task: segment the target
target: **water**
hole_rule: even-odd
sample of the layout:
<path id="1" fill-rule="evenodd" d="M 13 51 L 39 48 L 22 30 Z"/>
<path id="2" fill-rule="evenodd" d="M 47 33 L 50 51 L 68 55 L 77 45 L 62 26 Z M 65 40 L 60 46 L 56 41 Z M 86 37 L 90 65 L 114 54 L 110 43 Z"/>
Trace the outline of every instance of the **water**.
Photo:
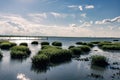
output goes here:
<path id="1" fill-rule="evenodd" d="M 4 51 L 2 50 L 4 58 L 0 61 L 0 80 L 19 80 L 16 78 L 20 75 L 18 74 L 24 74 L 26 78 L 26 80 L 30 79 L 28 80 L 108 80 L 108 79 L 112 80 L 111 76 L 114 74 L 120 71 L 118 70 L 114 70 L 109 67 L 111 66 L 109 66 L 106 68 L 102 68 L 94 66 L 91 66 L 91 65 L 90 61 L 77 61 L 77 60 L 73 58 L 71 61 L 59 64 L 57 64 L 48 68 L 44 69 L 39 69 L 32 67 L 31 58 L 39 51 L 41 47 L 40 44 L 36 46 L 29 44 L 34 40 L 11 40 L 12 42 L 16 42 L 19 46 L 19 43 L 23 42 L 27 42 L 29 46 L 29 47 L 32 52 L 29 58 L 28 58 L 24 60 L 12 60 L 10 57 L 10 51 Z M 38 39 L 39 43 L 43 41 L 47 41 L 51 43 L 54 41 L 61 41 L 63 44 L 63 48 L 68 48 L 68 46 L 73 45 L 75 45 L 76 42 L 81 41 L 87 42 L 96 41 L 112 41 L 115 39 L 113 38 L 54 38 L 50 37 L 52 38 L 48 38 L 48 40 L 39 40 Z M 92 48 L 90 53 L 85 55 L 82 55 L 80 56 L 81 58 L 88 57 L 95 54 L 100 54 L 105 56 L 109 58 L 109 61 L 112 66 L 119 67 L 120 69 L 120 65 L 112 65 L 113 62 L 120 62 L 120 52 L 106 52 L 100 49 L 96 46 Z M 103 76 L 103 78 L 99 78 L 97 79 L 94 77 L 88 76 L 92 74 L 92 73 L 94 74 L 98 74 Z M 115 76 L 115 78 L 113 80 L 120 80 L 119 76 Z M 120 38 L 117 39 L 120 40 Z"/>

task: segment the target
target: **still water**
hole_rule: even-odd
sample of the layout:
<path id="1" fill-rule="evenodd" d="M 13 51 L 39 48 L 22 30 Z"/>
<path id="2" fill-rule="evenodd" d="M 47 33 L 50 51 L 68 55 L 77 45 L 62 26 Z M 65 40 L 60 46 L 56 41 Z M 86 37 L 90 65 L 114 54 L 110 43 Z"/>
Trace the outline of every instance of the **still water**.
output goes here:
<path id="1" fill-rule="evenodd" d="M 57 64 L 48 68 L 44 69 L 37 69 L 33 67 L 32 68 L 31 58 L 39 51 L 41 47 L 40 44 L 35 46 L 36 45 L 31 45 L 31 42 L 34 40 L 11 40 L 9 41 L 14 42 L 18 44 L 18 45 L 22 42 L 27 42 L 30 49 L 32 53 L 31 54 L 27 59 L 23 60 L 14 60 L 10 58 L 10 51 L 8 51 L 2 50 L 3 56 L 2 60 L 0 62 L 0 80 L 18 80 L 17 78 L 18 74 L 24 74 L 28 79 L 25 80 L 109 80 L 120 80 L 120 75 L 115 75 L 113 79 L 112 77 L 113 75 L 120 71 L 120 70 L 116 69 L 111 69 L 109 65 L 107 68 L 102 68 L 94 66 L 91 66 L 91 65 L 90 61 L 79 61 L 74 58 L 71 61 L 59 64 Z M 38 40 L 39 44 L 40 43 L 43 41 L 47 41 L 51 43 L 54 41 L 61 41 L 63 44 L 63 48 L 67 49 L 70 45 L 75 45 L 76 42 L 81 41 L 87 42 L 96 41 L 112 41 L 115 39 L 113 38 L 58 38 L 50 37 L 52 38 L 48 38 L 48 40 Z M 100 54 L 106 56 L 108 59 L 109 57 L 109 62 L 111 65 L 112 66 L 119 68 L 120 68 L 120 52 L 107 52 L 100 49 L 96 46 L 92 48 L 89 54 L 83 55 L 80 56 L 80 58 L 90 57 L 92 55 L 96 54 Z M 103 77 L 97 78 L 90 76 L 92 74 L 98 74 L 102 76 Z M 118 65 L 113 65 L 112 63 L 114 62 L 118 62 Z M 120 38 L 117 39 L 120 40 Z"/>

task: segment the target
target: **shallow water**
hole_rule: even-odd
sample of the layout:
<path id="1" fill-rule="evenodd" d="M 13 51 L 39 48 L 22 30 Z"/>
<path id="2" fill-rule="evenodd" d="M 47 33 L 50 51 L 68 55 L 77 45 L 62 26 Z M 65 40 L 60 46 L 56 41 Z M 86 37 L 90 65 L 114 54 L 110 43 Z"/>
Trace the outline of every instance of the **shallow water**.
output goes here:
<path id="1" fill-rule="evenodd" d="M 29 46 L 29 47 L 32 52 L 29 58 L 28 58 L 24 60 L 14 60 L 10 58 L 10 51 L 4 51 L 2 50 L 4 58 L 0 61 L 0 80 L 17 80 L 17 75 L 20 73 L 25 74 L 26 77 L 32 80 L 109 80 L 120 80 L 120 76 L 118 75 L 114 75 L 116 76 L 112 79 L 113 74 L 115 74 L 119 72 L 120 70 L 110 68 L 111 66 L 118 67 L 120 68 L 120 56 L 120 52 L 110 52 L 104 51 L 100 49 L 96 46 L 92 48 L 90 53 L 89 54 L 81 55 L 80 58 L 90 57 L 92 55 L 96 54 L 100 54 L 106 56 L 108 59 L 109 57 L 109 62 L 111 65 L 106 68 L 102 68 L 94 66 L 91 66 L 91 65 L 90 61 L 82 61 L 76 60 L 74 57 L 71 61 L 59 64 L 55 64 L 54 66 L 49 67 L 45 69 L 39 69 L 32 67 L 31 62 L 31 57 L 35 55 L 40 49 L 41 48 L 40 44 L 36 46 L 29 44 L 34 40 L 11 40 L 12 42 L 16 42 L 18 44 L 22 42 L 27 42 Z M 47 41 L 51 43 L 51 42 L 56 41 L 61 41 L 63 44 L 63 48 L 68 48 L 68 46 L 73 45 L 78 41 L 83 41 L 87 42 L 94 41 L 112 41 L 115 39 L 113 38 L 78 38 L 48 38 L 48 40 L 39 40 L 38 39 L 39 43 L 43 41 Z M 103 77 L 97 78 L 89 75 L 91 75 L 92 74 L 98 74 L 102 76 Z M 118 62 L 119 64 L 119 65 L 115 65 L 111 64 L 114 62 Z"/>

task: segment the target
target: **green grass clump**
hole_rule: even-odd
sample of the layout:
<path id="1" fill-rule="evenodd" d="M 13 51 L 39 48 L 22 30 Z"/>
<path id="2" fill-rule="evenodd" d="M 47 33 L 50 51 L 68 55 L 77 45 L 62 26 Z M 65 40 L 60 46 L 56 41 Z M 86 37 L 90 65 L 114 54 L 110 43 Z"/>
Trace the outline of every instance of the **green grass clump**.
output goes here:
<path id="1" fill-rule="evenodd" d="M 90 47 L 86 45 L 82 45 L 84 46 L 78 46 L 78 49 L 79 47 L 82 51 L 83 52 L 89 52 L 90 51 Z"/>
<path id="2" fill-rule="evenodd" d="M 76 42 L 77 45 L 87 45 L 87 43 L 83 42 Z"/>
<path id="3" fill-rule="evenodd" d="M 51 45 L 56 46 L 62 46 L 62 43 L 57 41 L 51 43 L 53 44 Z"/>
<path id="4" fill-rule="evenodd" d="M 90 58 L 92 58 L 91 64 L 94 65 L 104 67 L 108 65 L 108 62 L 106 57 L 104 56 L 98 55 L 94 55 Z"/>
<path id="5" fill-rule="evenodd" d="M 33 56 L 32 61 L 32 62 L 35 66 L 39 66 L 43 67 L 48 65 L 49 64 L 49 60 L 48 56 L 47 56 L 44 54 L 37 54 L 39 55 Z"/>
<path id="6" fill-rule="evenodd" d="M 76 46 L 72 45 L 67 48 L 69 49 L 74 48 Z"/>
<path id="7" fill-rule="evenodd" d="M 20 46 L 27 46 L 29 45 L 25 42 L 21 43 L 20 42 Z"/>
<path id="8" fill-rule="evenodd" d="M 81 49 L 77 47 L 72 47 L 74 48 L 70 48 L 70 52 L 71 51 L 73 55 L 78 55 L 82 54 L 82 50 Z"/>
<path id="9" fill-rule="evenodd" d="M 95 41 L 90 43 L 94 44 L 99 44 L 101 42 L 99 41 Z"/>
<path id="10" fill-rule="evenodd" d="M 15 46 L 11 48 L 11 52 L 10 55 L 11 53 L 11 58 L 25 58 L 30 55 L 31 52 L 28 47 L 24 46 Z"/>
<path id="11" fill-rule="evenodd" d="M 104 50 L 120 50 L 120 45 L 103 45 L 101 48 Z"/>
<path id="12" fill-rule="evenodd" d="M 70 47 L 70 51 L 71 51 L 73 55 L 78 55 L 83 54 L 90 51 L 90 47 L 85 45 L 81 46 L 79 46 L 71 48 Z"/>
<path id="13" fill-rule="evenodd" d="M 31 42 L 31 44 L 33 44 L 38 45 L 38 41 L 35 41 Z"/>
<path id="14" fill-rule="evenodd" d="M 18 45 L 15 43 L 7 41 L 4 41 L 0 43 L 0 48 L 6 50 L 8 50 L 12 47 Z"/>
<path id="15" fill-rule="evenodd" d="M 0 60 L 1 60 L 3 56 L 1 50 L 0 53 Z"/>
<path id="16" fill-rule="evenodd" d="M 32 58 L 32 63 L 38 66 L 49 65 L 47 64 L 54 63 L 58 63 L 66 61 L 71 60 L 72 55 L 70 51 L 65 49 L 60 48 L 53 46 L 44 45 L 44 48 L 38 52 L 38 54 Z M 46 58 L 43 58 L 44 57 Z"/>
<path id="17" fill-rule="evenodd" d="M 44 49 L 40 51 L 39 50 L 39 54 L 44 54 L 48 56 L 50 60 L 50 62 L 60 62 L 71 59 L 71 55 L 72 56 L 70 51 L 68 50 L 55 48 L 47 48 L 49 49 Z"/>
<path id="18" fill-rule="evenodd" d="M 104 50 L 120 50 L 120 43 L 119 42 L 113 43 L 107 43 L 101 42 L 100 44 L 99 42 L 99 47 Z"/>
<path id="19" fill-rule="evenodd" d="M 43 45 L 42 44 L 41 49 L 47 49 L 52 48 L 55 49 L 53 48 L 61 49 L 62 49 L 62 48 L 58 46 L 53 46 L 47 45 Z"/>
<path id="20" fill-rule="evenodd" d="M 93 46 L 94 48 L 94 44 L 92 43 L 87 43 L 86 45 L 92 48 Z"/>
<path id="21" fill-rule="evenodd" d="M 104 45 L 111 45 L 113 43 L 108 41 L 104 41 L 99 43 L 98 44 L 99 48 L 100 47 Z"/>
<path id="22" fill-rule="evenodd" d="M 49 42 L 41 42 L 41 45 L 49 45 Z"/>
<path id="23" fill-rule="evenodd" d="M 89 43 L 81 42 L 76 42 L 77 45 L 86 45 L 90 47 L 94 47 L 93 43 Z"/>

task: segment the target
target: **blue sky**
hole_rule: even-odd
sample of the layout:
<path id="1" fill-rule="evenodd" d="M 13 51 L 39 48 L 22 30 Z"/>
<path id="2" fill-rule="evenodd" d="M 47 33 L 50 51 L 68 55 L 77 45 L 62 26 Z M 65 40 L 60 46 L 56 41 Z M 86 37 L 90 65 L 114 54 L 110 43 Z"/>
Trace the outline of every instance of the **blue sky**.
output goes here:
<path id="1" fill-rule="evenodd" d="M 120 4 L 119 6 L 120 0 L 0 0 L 0 25 L 1 29 L 0 34 L 16 34 L 33 35 L 37 35 L 58 36 L 68 36 L 87 37 L 120 37 Z"/>

